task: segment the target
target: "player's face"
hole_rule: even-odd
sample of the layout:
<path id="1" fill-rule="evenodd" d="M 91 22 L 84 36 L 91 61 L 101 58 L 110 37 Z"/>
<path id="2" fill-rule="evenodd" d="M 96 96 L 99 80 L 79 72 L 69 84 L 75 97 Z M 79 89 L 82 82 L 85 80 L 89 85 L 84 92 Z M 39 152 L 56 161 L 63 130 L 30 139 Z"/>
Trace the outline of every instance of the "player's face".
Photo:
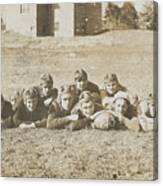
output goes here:
<path id="1" fill-rule="evenodd" d="M 90 101 L 86 103 L 82 103 L 81 109 L 84 116 L 89 117 L 94 114 L 95 106 L 93 102 L 91 101 Z"/>
<path id="2" fill-rule="evenodd" d="M 115 103 L 115 111 L 118 115 L 119 114 L 125 115 L 128 109 L 128 105 L 126 101 L 127 100 L 121 99 L 117 99 Z"/>
<path id="3" fill-rule="evenodd" d="M 73 95 L 72 95 L 69 93 L 64 93 L 66 94 L 62 94 L 61 97 L 61 101 L 62 107 L 65 108 L 63 109 L 68 111 L 72 109 L 74 100 Z"/>
<path id="4" fill-rule="evenodd" d="M 52 90 L 52 84 L 45 83 L 41 83 L 41 87 L 43 95 L 45 96 L 49 96 Z"/>
<path id="5" fill-rule="evenodd" d="M 84 89 L 85 91 L 86 86 L 87 88 L 88 80 L 84 78 L 79 79 L 75 80 L 77 90 L 83 91 Z"/>
<path id="6" fill-rule="evenodd" d="M 38 98 L 27 98 L 25 102 L 26 108 L 31 112 L 32 112 L 36 109 L 38 102 Z"/>
<path id="7" fill-rule="evenodd" d="M 116 93 L 118 89 L 118 83 L 115 81 L 111 81 L 113 82 L 110 82 L 105 85 L 106 89 L 107 92 L 112 95 Z"/>

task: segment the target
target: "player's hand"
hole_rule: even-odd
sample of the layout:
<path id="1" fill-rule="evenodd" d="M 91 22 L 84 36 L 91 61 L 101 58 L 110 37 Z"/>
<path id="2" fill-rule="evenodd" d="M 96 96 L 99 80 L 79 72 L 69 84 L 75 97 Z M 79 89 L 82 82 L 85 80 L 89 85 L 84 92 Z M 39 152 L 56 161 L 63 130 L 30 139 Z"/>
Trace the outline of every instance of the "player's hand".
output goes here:
<path id="1" fill-rule="evenodd" d="M 26 128 L 27 124 L 23 123 L 22 122 L 19 126 L 19 128 L 24 129 L 22 128 Z"/>
<path id="2" fill-rule="evenodd" d="M 79 119 L 79 115 L 77 114 L 73 114 L 69 116 L 68 115 L 68 119 L 71 121 L 77 121 Z"/>
<path id="3" fill-rule="evenodd" d="M 53 99 L 51 98 L 49 98 L 45 100 L 44 103 L 45 106 L 49 106 L 51 103 Z"/>
<path id="4" fill-rule="evenodd" d="M 19 125 L 19 128 L 23 129 L 26 128 L 36 128 L 35 124 L 34 123 L 28 124 L 23 123 Z"/>
<path id="5" fill-rule="evenodd" d="M 36 128 L 36 126 L 34 122 L 30 124 L 29 127 L 30 128 Z"/>

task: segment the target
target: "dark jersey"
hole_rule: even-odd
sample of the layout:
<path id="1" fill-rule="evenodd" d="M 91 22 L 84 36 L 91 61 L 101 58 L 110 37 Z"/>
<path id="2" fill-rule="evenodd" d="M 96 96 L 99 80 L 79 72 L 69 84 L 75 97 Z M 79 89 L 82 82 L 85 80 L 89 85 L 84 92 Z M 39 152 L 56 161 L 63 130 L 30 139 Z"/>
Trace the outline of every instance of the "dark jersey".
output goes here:
<path id="1" fill-rule="evenodd" d="M 50 94 L 51 95 L 45 96 L 44 96 L 40 87 L 36 87 L 39 93 L 40 98 L 41 102 L 43 102 L 45 107 L 49 110 L 51 105 L 53 102 L 58 96 L 58 89 L 57 88 L 53 88 Z"/>
<path id="2" fill-rule="evenodd" d="M 97 85 L 89 81 L 86 88 L 82 91 L 78 90 L 77 91 L 77 95 L 78 99 L 80 95 L 83 91 L 89 91 L 94 99 L 94 102 L 99 103 L 101 103 L 100 91 Z"/>
<path id="3" fill-rule="evenodd" d="M 1 112 L 1 119 L 5 119 L 9 117 L 10 116 L 12 116 L 13 112 L 11 103 L 7 101 L 3 101 L 5 102 L 2 104 L 4 104 L 2 109 Z"/>
<path id="4" fill-rule="evenodd" d="M 13 117 L 13 112 L 11 103 L 7 101 L 4 101 L 3 106 L 1 109 L 1 127 L 4 128 L 12 128 L 13 126 L 12 115 Z"/>
<path id="5" fill-rule="evenodd" d="M 51 129 L 55 128 L 56 129 L 60 129 L 65 128 L 68 123 L 69 123 L 69 119 L 66 117 L 71 114 L 71 110 L 69 111 L 64 110 L 62 106 L 56 101 L 54 101 L 51 106 L 49 115 L 48 116 L 47 124 L 47 128 Z"/>
<path id="6" fill-rule="evenodd" d="M 88 81 L 87 87 L 82 91 L 90 91 L 91 93 L 95 93 L 100 94 L 100 91 L 97 85 L 92 82 Z M 78 91 L 78 95 L 82 94 L 81 93 L 81 91 Z"/>
<path id="7" fill-rule="evenodd" d="M 33 122 L 35 123 L 36 127 L 44 127 L 46 126 L 46 122 L 47 114 L 48 114 L 47 110 L 43 104 L 44 103 L 39 102 L 36 109 L 32 112 L 29 111 L 26 107 L 22 101 L 21 103 L 18 107 L 13 117 L 13 121 L 15 126 L 19 126 L 22 123 L 31 124 Z"/>

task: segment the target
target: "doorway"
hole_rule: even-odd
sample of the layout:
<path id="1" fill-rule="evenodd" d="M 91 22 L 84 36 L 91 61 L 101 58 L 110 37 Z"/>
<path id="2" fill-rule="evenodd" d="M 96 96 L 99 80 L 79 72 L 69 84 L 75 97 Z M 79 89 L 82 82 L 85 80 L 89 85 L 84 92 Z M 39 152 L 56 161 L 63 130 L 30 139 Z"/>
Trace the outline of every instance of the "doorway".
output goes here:
<path id="1" fill-rule="evenodd" d="M 37 5 L 37 36 L 53 36 L 54 34 L 54 12 L 53 5 L 51 4 L 41 4 Z"/>

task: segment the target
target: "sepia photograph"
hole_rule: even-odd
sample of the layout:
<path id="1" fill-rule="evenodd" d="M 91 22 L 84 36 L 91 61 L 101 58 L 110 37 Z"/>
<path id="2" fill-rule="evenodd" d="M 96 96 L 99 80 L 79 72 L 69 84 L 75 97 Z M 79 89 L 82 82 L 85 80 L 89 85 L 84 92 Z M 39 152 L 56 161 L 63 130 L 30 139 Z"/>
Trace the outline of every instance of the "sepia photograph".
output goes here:
<path id="1" fill-rule="evenodd" d="M 133 0 L 127 1 L 86 2 L 60 2 L 45 4 L 0 4 L 1 20 L 1 177 L 43 178 L 64 179 L 121 180 L 137 180 L 150 181 L 158 179 L 158 124 L 157 119 L 158 111 L 158 54 L 158 4 L 151 0 Z"/>

